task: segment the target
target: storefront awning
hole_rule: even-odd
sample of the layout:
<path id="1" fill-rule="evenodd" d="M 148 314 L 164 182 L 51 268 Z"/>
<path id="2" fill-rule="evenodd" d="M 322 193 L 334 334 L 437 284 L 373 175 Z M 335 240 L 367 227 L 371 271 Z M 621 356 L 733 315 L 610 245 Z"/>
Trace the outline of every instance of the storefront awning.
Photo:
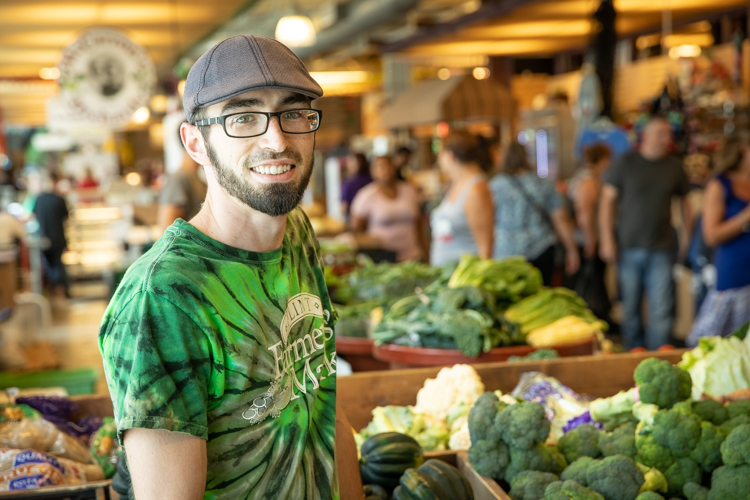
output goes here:
<path id="1" fill-rule="evenodd" d="M 489 80 L 478 80 L 469 75 L 452 77 L 446 80 L 430 80 L 422 82 L 398 96 L 392 103 L 384 108 L 382 118 L 383 126 L 387 128 L 400 128 L 443 121 L 451 121 L 477 119 L 510 120 L 516 115 L 516 103 L 509 91 L 500 85 Z"/>

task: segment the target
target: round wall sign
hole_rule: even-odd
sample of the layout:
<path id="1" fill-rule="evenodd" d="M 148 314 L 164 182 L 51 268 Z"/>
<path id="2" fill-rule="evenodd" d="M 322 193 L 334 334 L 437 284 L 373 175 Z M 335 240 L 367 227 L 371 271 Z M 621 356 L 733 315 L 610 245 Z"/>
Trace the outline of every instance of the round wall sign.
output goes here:
<path id="1" fill-rule="evenodd" d="M 156 81 L 156 72 L 153 62 L 144 48 L 134 43 L 121 31 L 104 28 L 97 28 L 86 31 L 75 42 L 64 49 L 62 60 L 59 65 L 61 93 L 72 114 L 71 121 L 96 123 L 114 127 L 126 125 L 137 108 L 147 105 Z"/>

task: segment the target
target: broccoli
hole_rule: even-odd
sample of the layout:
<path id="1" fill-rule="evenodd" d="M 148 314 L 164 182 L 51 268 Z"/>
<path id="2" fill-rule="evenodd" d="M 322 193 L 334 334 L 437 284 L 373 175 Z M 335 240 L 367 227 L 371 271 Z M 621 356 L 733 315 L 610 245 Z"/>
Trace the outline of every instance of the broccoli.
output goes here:
<path id="1" fill-rule="evenodd" d="M 750 465 L 750 424 L 745 424 L 735 427 L 720 446 L 721 456 L 725 465 L 733 466 Z"/>
<path id="2" fill-rule="evenodd" d="M 539 500 L 544 498 L 546 488 L 553 482 L 559 481 L 559 477 L 553 473 L 536 471 L 525 471 L 518 473 L 510 484 L 511 488 L 509 493 L 513 500 Z"/>
<path id="3" fill-rule="evenodd" d="M 598 461 L 590 457 L 584 456 L 573 462 L 562 472 L 561 477 L 562 481 L 573 480 L 584 486 L 588 486 L 587 477 L 588 466 Z"/>
<path id="4" fill-rule="evenodd" d="M 645 434 L 636 434 L 636 445 L 637 453 L 635 459 L 639 462 L 648 466 L 656 468 L 660 470 L 665 470 L 674 463 L 675 458 L 670 450 L 656 443 L 652 434 L 649 433 Z"/>
<path id="5" fill-rule="evenodd" d="M 701 421 L 701 437 L 695 448 L 691 451 L 690 456 L 696 463 L 698 463 L 705 472 L 709 473 L 722 464 L 721 446 L 727 436 L 716 426 L 708 421 Z"/>
<path id="6" fill-rule="evenodd" d="M 689 482 L 684 485 L 683 490 L 683 495 L 689 500 L 708 500 L 709 489 L 704 487 L 697 483 Z"/>
<path id="7" fill-rule="evenodd" d="M 550 429 L 550 422 L 546 419 L 544 408 L 541 404 L 534 402 L 521 402 L 509 407 L 495 416 L 495 429 L 499 431 L 502 438 L 511 448 L 516 448 L 520 450 L 530 450 L 535 444 L 544 442 L 548 437 Z"/>
<path id="8" fill-rule="evenodd" d="M 495 427 L 494 423 L 497 413 L 506 406 L 499 401 L 498 397 L 493 392 L 485 392 L 476 400 L 469 413 L 468 420 L 469 430 L 472 444 L 482 440 L 497 442 L 500 440 L 500 433 Z"/>
<path id="9" fill-rule="evenodd" d="M 743 415 L 750 417 L 750 400 L 742 400 L 740 401 L 730 402 L 726 407 L 728 413 L 729 419 L 734 418 Z"/>
<path id="10" fill-rule="evenodd" d="M 562 436 L 557 443 L 557 448 L 564 456 L 570 464 L 582 456 L 587 456 L 596 458 L 602 454 L 598 446 L 599 440 L 600 432 L 597 428 L 590 424 L 582 424 Z"/>
<path id="11" fill-rule="evenodd" d="M 567 480 L 563 481 L 558 481 L 550 484 L 545 491 L 544 500 L 605 500 L 602 495 L 583 486 L 579 483 L 573 480 Z"/>
<path id="12" fill-rule="evenodd" d="M 521 472 L 532 470 L 544 472 L 559 472 L 559 466 L 557 458 L 552 452 L 553 448 L 547 446 L 542 443 L 538 443 L 530 449 L 521 449 L 513 447 L 509 447 L 510 453 L 510 463 L 506 469 L 504 478 L 506 482 L 511 483 L 514 477 Z"/>
<path id="13" fill-rule="evenodd" d="M 503 478 L 510 459 L 509 451 L 505 443 L 481 440 L 476 442 L 473 442 L 468 452 L 469 461 L 476 471 L 485 476 L 498 480 Z"/>
<path id="14" fill-rule="evenodd" d="M 691 396 L 692 382 L 689 374 L 684 370 L 666 361 L 655 358 L 649 358 L 642 361 L 635 369 L 634 378 L 638 391 L 640 401 L 649 404 L 655 404 L 661 408 L 668 409 L 678 402 L 686 400 Z"/>
<path id="15" fill-rule="evenodd" d="M 559 358 L 558 352 L 554 349 L 542 348 L 544 349 L 538 349 L 529 354 L 525 356 L 512 356 L 508 358 L 507 362 L 517 362 Z"/>
<path id="16" fill-rule="evenodd" d="M 711 481 L 711 489 L 708 495 L 708 500 L 747 500 L 750 489 L 750 465 L 732 466 L 725 465 L 714 470 Z"/>
<path id="17" fill-rule="evenodd" d="M 549 449 L 553 459 L 554 470 L 551 471 L 559 475 L 568 465 L 568 462 L 565 457 L 555 446 L 551 446 Z"/>
<path id="18" fill-rule="evenodd" d="M 728 435 L 732 430 L 741 425 L 750 424 L 750 416 L 744 415 L 740 415 L 729 419 L 719 426 L 722 432 Z"/>
<path id="19" fill-rule="evenodd" d="M 617 428 L 611 433 L 602 432 L 599 436 L 598 445 L 602 455 L 606 457 L 618 454 L 622 454 L 631 458 L 636 458 L 635 436 L 636 424 L 631 422 Z"/>
<path id="20" fill-rule="evenodd" d="M 666 493 L 668 490 L 668 483 L 666 478 L 662 472 L 655 468 L 646 466 L 637 462 L 636 465 L 644 475 L 644 482 L 641 486 L 639 491 L 641 493 L 649 491 Z"/>
<path id="21" fill-rule="evenodd" d="M 664 500 L 664 497 L 658 493 L 657 493 L 653 491 L 646 491 L 644 492 L 639 494 L 635 499 L 636 500 Z"/>
<path id="22" fill-rule="evenodd" d="M 696 416 L 692 414 L 687 414 L 677 409 L 672 410 L 661 410 L 655 415 L 652 433 L 655 442 L 659 445 L 669 449 L 676 458 L 687 457 L 699 442 L 701 435 L 701 430 L 700 419 Z"/>
<path id="23" fill-rule="evenodd" d="M 729 419 L 729 415 L 727 409 L 720 403 L 712 399 L 705 399 L 705 400 L 693 403 L 692 411 L 704 421 L 709 421 L 715 425 L 720 425 Z"/>
<path id="24" fill-rule="evenodd" d="M 641 485 L 645 482 L 643 474 L 632 459 L 623 455 L 616 455 L 595 461 L 589 466 L 587 472 L 587 487 L 601 494 L 608 500 L 634 500 L 639 493 Z"/>
<path id="25" fill-rule="evenodd" d="M 703 471 L 699 465 L 693 460 L 687 457 L 679 458 L 667 469 L 663 471 L 669 485 L 668 494 L 671 496 L 682 496 L 684 485 L 690 482 L 702 483 Z"/>

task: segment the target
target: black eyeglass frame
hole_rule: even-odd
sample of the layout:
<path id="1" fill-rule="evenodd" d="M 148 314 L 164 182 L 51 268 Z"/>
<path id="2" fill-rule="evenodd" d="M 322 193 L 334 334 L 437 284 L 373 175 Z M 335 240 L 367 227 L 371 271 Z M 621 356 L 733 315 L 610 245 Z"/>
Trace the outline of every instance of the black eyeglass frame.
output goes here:
<path id="1" fill-rule="evenodd" d="M 292 109 L 275 112 L 249 111 L 233 113 L 213 118 L 209 118 L 197 121 L 192 125 L 199 126 L 207 126 L 215 124 L 221 124 L 226 136 L 234 138 L 249 138 L 264 135 L 267 131 L 272 117 L 276 117 L 282 132 L 289 134 L 301 135 L 315 132 L 319 129 L 322 119 L 322 110 L 307 108 Z M 250 113 L 264 115 L 267 117 L 266 127 L 262 133 L 249 136 L 237 136 L 229 134 L 226 128 L 225 120 L 233 116 L 246 114 Z M 312 111 L 318 114 L 317 127 L 313 130 L 305 132 L 291 132 L 284 130 L 281 120 L 281 114 L 296 111 Z"/>

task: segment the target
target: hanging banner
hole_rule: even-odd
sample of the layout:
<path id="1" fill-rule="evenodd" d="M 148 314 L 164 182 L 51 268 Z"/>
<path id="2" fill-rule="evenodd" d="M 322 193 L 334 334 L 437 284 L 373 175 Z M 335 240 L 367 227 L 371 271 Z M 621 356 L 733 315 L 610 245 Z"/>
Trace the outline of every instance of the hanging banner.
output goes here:
<path id="1" fill-rule="evenodd" d="M 105 125 L 114 128 L 124 126 L 130 119 L 135 110 L 148 104 L 156 81 L 155 65 L 144 48 L 134 43 L 121 31 L 107 28 L 95 28 L 85 32 L 72 44 L 64 49 L 62 60 L 58 66 L 60 73 L 61 96 L 71 115 L 71 121 Z"/>

